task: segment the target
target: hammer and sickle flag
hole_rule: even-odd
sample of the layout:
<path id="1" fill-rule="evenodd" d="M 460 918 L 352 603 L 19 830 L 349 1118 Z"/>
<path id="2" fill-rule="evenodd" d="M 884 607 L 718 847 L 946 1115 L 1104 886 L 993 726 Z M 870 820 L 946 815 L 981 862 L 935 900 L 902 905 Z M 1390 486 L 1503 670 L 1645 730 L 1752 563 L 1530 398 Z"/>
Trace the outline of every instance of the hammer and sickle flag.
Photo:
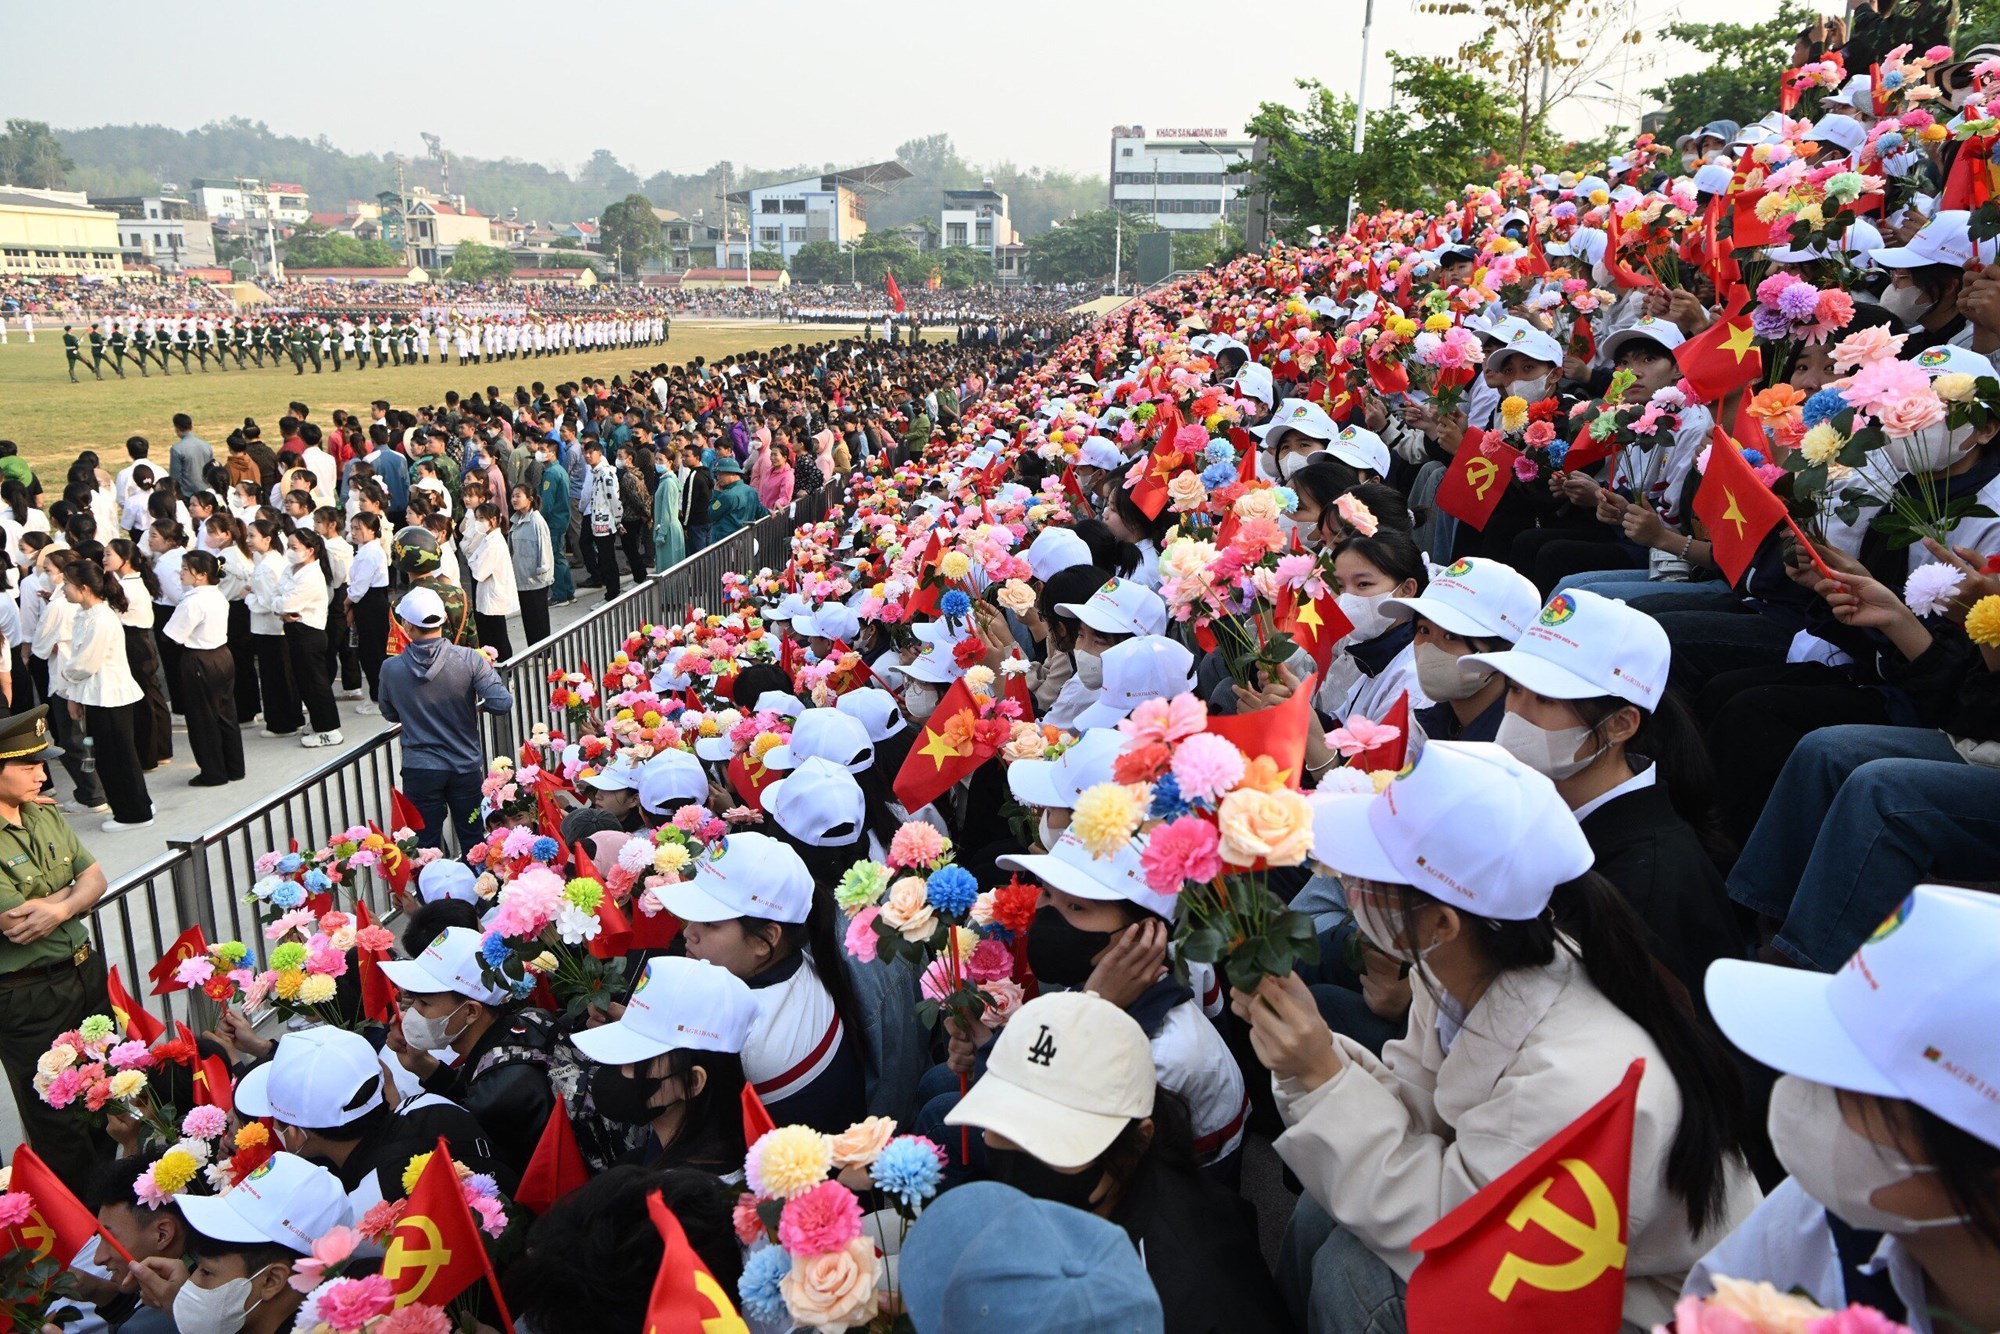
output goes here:
<path id="1" fill-rule="evenodd" d="M 1646 1062 L 1634 1059 L 1618 1087 L 1519 1164 L 1478 1192 L 1414 1240 L 1411 1248 L 1424 1256 L 1409 1282 L 1406 1310 L 1409 1334 L 1445 1334 L 1477 1329 L 1483 1334 L 1517 1334 L 1554 1330 L 1577 1334 L 1614 1334 L 1621 1326 L 1629 1224 L 1627 1207 L 1636 1096 Z"/>
<path id="2" fill-rule="evenodd" d="M 52 1258 L 66 1267 L 93 1238 L 100 1236 L 129 1263 L 134 1263 L 130 1254 L 108 1231 L 103 1229 L 95 1216 L 27 1145 L 16 1148 L 10 1166 L 8 1194 L 27 1196 L 33 1203 L 27 1218 L 17 1225 L 0 1230 L 0 1255 L 22 1250 L 32 1252 L 37 1260 Z"/>
<path id="3" fill-rule="evenodd" d="M 434 1152 L 422 1169 L 403 1216 L 391 1232 L 382 1261 L 381 1273 L 391 1283 L 397 1309 L 419 1302 L 440 1307 L 484 1278 L 488 1282 L 508 1334 L 514 1331 L 477 1224 L 465 1200 L 445 1141 L 441 1137 Z"/>
<path id="4" fill-rule="evenodd" d="M 650 1295 L 643 1334 L 748 1334 L 748 1328 L 725 1291 L 693 1249 L 676 1217 L 667 1207 L 660 1192 L 655 1190 L 648 1198 L 648 1211 L 665 1247 Z"/>
<path id="5" fill-rule="evenodd" d="M 1466 428 L 1458 451 L 1436 494 L 1436 502 L 1441 510 L 1478 530 L 1483 530 L 1513 480 L 1513 465 L 1521 456 L 1520 451 L 1509 445 L 1499 433 Z"/>

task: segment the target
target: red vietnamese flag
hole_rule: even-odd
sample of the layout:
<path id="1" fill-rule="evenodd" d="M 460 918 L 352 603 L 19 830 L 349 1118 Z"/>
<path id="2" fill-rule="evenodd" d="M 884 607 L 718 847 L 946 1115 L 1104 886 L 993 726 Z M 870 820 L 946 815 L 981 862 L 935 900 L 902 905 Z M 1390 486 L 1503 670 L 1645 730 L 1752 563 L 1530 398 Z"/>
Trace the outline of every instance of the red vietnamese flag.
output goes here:
<path id="1" fill-rule="evenodd" d="M 1733 585 L 1739 582 L 1769 532 L 1788 517 L 1783 503 L 1753 472 L 1735 442 L 1718 426 L 1713 432 L 1708 461 L 1693 502 L 1694 513 L 1705 523 L 1716 563 Z"/>
<path id="2" fill-rule="evenodd" d="M 764 1135 L 775 1129 L 775 1123 L 754 1085 L 746 1081 L 743 1086 L 740 1099 L 745 1145 L 753 1145 Z"/>
<path id="3" fill-rule="evenodd" d="M 51 1259 L 66 1267 L 93 1237 L 103 1237 L 127 1263 L 134 1263 L 132 1255 L 99 1223 L 95 1216 L 27 1145 L 22 1145 L 13 1152 L 8 1192 L 28 1195 L 34 1202 L 30 1214 L 20 1225 L 0 1231 L 6 1250 L 33 1250 L 38 1259 Z"/>
<path id="4" fill-rule="evenodd" d="M 904 312 L 906 308 L 904 299 L 892 271 L 885 270 L 885 277 L 886 291 L 894 310 L 899 313 Z"/>
<path id="5" fill-rule="evenodd" d="M 392 832 L 397 829 L 407 828 L 412 831 L 422 831 L 426 826 L 424 819 L 412 802 L 397 788 L 391 787 Z"/>
<path id="6" fill-rule="evenodd" d="M 1037 716 L 1033 695 L 1026 683 L 1026 674 L 1022 672 L 1012 672 L 1002 671 L 1003 698 L 1014 701 L 1021 710 L 1018 721 L 1033 723 Z"/>
<path id="7" fill-rule="evenodd" d="M 1634 271 L 1618 254 L 1622 244 L 1622 231 L 1617 210 L 1614 206 L 1607 211 L 1607 241 L 1603 263 L 1613 275 L 1616 285 L 1625 288 L 1654 288 L 1660 286 L 1658 279 L 1650 274 Z"/>
<path id="8" fill-rule="evenodd" d="M 922 728 L 917 744 L 911 747 L 893 783 L 894 794 L 907 811 L 916 812 L 950 789 L 952 785 L 977 769 L 988 756 L 981 755 L 971 736 L 977 714 L 974 700 L 963 679 L 954 681 Z"/>
<path id="9" fill-rule="evenodd" d="M 1300 599 L 1301 590 L 1281 587 L 1272 622 L 1277 629 L 1290 635 L 1299 648 L 1311 656 L 1319 672 L 1323 675 L 1330 664 L 1336 644 L 1353 630 L 1352 623 L 1341 610 L 1336 597 L 1330 592 L 1311 599 Z"/>
<path id="10" fill-rule="evenodd" d="M 1587 363 L 1595 359 L 1598 347 L 1591 320 L 1587 317 L 1579 316 L 1572 327 L 1570 337 L 1570 347 Z"/>
<path id="11" fill-rule="evenodd" d="M 1379 358 L 1369 354 L 1365 359 L 1367 373 L 1371 384 L 1380 394 L 1389 395 L 1406 392 L 1410 384 L 1408 373 L 1400 363 L 1388 358 Z"/>
<path id="12" fill-rule="evenodd" d="M 356 952 L 363 1012 L 366 1017 L 376 1022 L 389 1022 L 396 1014 L 397 990 L 380 968 L 387 954 L 385 949 L 357 948 Z M 364 930 L 374 925 L 366 903 L 358 900 L 356 910 L 356 930 Z"/>
<path id="13" fill-rule="evenodd" d="M 1746 250 L 1771 245 L 1773 241 L 1773 228 L 1771 223 L 1756 216 L 1756 206 L 1766 193 L 1763 188 L 1741 190 L 1730 196 L 1732 208 L 1731 244 L 1733 248 Z"/>
<path id="14" fill-rule="evenodd" d="M 595 915 L 600 927 L 599 933 L 586 942 L 587 951 L 595 958 L 608 960 L 622 957 L 630 948 L 633 933 L 630 919 L 607 892 L 600 899 Z"/>
<path id="15" fill-rule="evenodd" d="M 164 1035 L 167 1030 L 164 1022 L 151 1015 L 127 991 L 122 981 L 117 964 L 113 964 L 108 968 L 106 987 L 107 995 L 114 1018 L 127 1038 L 151 1044 Z"/>
<path id="16" fill-rule="evenodd" d="M 1383 718 L 1378 721 L 1381 726 L 1398 729 L 1398 734 L 1394 739 L 1352 757 L 1345 766 L 1359 772 L 1382 772 L 1398 773 L 1404 768 L 1408 755 L 1411 725 L 1408 691 L 1403 691 L 1397 698 Z"/>
<path id="17" fill-rule="evenodd" d="M 1728 315 L 1694 338 L 1688 340 L 1672 351 L 1683 376 L 1701 403 L 1713 402 L 1734 391 L 1755 382 L 1762 374 L 1764 367 L 1749 317 L 1741 315 Z M 1734 308 L 1736 302 L 1725 302 L 1725 309 Z"/>
<path id="18" fill-rule="evenodd" d="M 1168 482 L 1189 464 L 1189 454 L 1176 442 L 1184 421 L 1177 406 L 1167 402 L 1148 425 L 1157 428 L 1155 442 L 1139 480 L 1131 486 L 1132 501 L 1150 518 L 1157 518 L 1168 502 Z"/>
<path id="19" fill-rule="evenodd" d="M 199 1058 L 192 1071 L 193 1099 L 196 1106 L 214 1106 L 226 1112 L 233 1110 L 233 1096 L 235 1081 L 227 1060 L 218 1054 Z"/>
<path id="20" fill-rule="evenodd" d="M 726 769 L 726 777 L 730 787 L 743 801 L 746 806 L 761 812 L 761 792 L 781 776 L 780 772 L 769 769 L 760 759 L 753 758 L 747 750 L 732 758 Z"/>
<path id="21" fill-rule="evenodd" d="M 1994 135 L 1973 136 L 1960 144 L 1944 184 L 1938 207 L 1942 209 L 1965 210 L 1975 209 L 1989 200 L 1994 192 L 1992 161 Z"/>
<path id="22" fill-rule="evenodd" d="M 649 1297 L 643 1334 L 748 1334 L 748 1329 L 726 1292 L 693 1249 L 677 1219 L 667 1207 L 657 1189 L 648 1196 L 648 1212 L 664 1244 L 661 1260 Z"/>
<path id="23" fill-rule="evenodd" d="M 565 1100 L 557 1096 L 554 1107 L 513 1195 L 514 1202 L 538 1214 L 589 1179 L 589 1172 L 576 1141 Z"/>
<path id="24" fill-rule="evenodd" d="M 1091 504 L 1076 475 L 1075 464 L 1072 462 L 1066 466 L 1061 476 L 1061 488 L 1083 512 L 1083 517 L 1088 517 L 1091 512 Z"/>
<path id="25" fill-rule="evenodd" d="M 1482 531 L 1505 494 L 1512 477 L 1514 464 L 1522 455 L 1499 434 L 1467 428 L 1451 465 L 1436 492 L 1435 501 L 1440 509 L 1476 529 Z"/>
<path id="26" fill-rule="evenodd" d="M 182 962 L 205 955 L 209 947 L 199 925 L 187 927 L 169 946 L 162 957 L 148 972 L 149 979 L 155 984 L 149 994 L 158 996 L 189 989 L 175 979 L 175 971 Z"/>
<path id="27" fill-rule="evenodd" d="M 1645 1061 L 1634 1060 L 1616 1089 L 1519 1163 L 1466 1200 L 1411 1242 L 1425 1256 L 1409 1280 L 1405 1309 L 1409 1334 L 1528 1334 L 1557 1329 L 1582 1334 L 1611 1334 L 1621 1327 L 1629 1226 L 1627 1206 L 1637 1092 Z"/>
<path id="28" fill-rule="evenodd" d="M 406 1210 L 390 1234 L 379 1272 L 390 1282 L 397 1310 L 417 1302 L 441 1307 L 483 1279 L 488 1281 L 505 1328 L 512 1334 L 512 1323 L 493 1272 L 477 1222 L 467 1204 L 445 1140 L 441 1137 L 408 1197 Z"/>
<path id="29" fill-rule="evenodd" d="M 1270 758 L 1289 787 L 1298 789 L 1302 780 L 1311 696 L 1320 678 L 1317 674 L 1307 677 L 1284 702 L 1273 707 L 1235 715 L 1210 715 L 1204 730 L 1233 742 L 1247 758 Z"/>

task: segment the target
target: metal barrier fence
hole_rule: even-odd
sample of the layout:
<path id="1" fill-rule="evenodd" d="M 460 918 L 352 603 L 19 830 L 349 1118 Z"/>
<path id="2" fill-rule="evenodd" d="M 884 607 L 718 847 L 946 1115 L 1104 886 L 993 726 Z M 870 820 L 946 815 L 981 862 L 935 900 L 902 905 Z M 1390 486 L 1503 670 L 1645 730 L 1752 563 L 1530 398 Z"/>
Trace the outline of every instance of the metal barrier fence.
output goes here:
<path id="1" fill-rule="evenodd" d="M 92 940 L 107 963 L 118 965 L 128 990 L 144 997 L 146 975 L 186 926 L 200 925 L 207 940 L 240 939 L 263 966 L 269 949 L 245 900 L 260 854 L 321 847 L 337 833 L 372 819 L 386 826 L 400 761 L 400 728 L 393 727 L 193 838 L 168 840 L 166 853 L 114 882 L 91 915 Z M 598 673 L 639 625 L 685 616 L 689 608 L 721 605 L 724 573 L 783 566 L 795 528 L 824 518 L 831 491 L 821 491 L 757 522 L 635 586 L 500 666 L 515 701 L 508 715 L 485 715 L 482 739 L 487 755 L 513 754 L 537 723 L 550 721 L 548 672 L 587 663 Z M 200 993 L 183 991 L 158 998 L 168 1017 L 199 1026 L 212 1016 Z M 363 875 L 355 890 L 379 918 L 389 909 L 387 887 L 377 875 Z"/>

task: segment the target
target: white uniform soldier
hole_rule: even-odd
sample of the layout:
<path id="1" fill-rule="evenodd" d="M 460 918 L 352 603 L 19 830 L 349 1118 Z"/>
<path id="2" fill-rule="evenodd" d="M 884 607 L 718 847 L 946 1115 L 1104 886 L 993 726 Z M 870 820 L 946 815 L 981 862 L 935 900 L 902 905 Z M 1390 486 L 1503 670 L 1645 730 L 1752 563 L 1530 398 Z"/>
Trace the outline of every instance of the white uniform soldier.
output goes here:
<path id="1" fill-rule="evenodd" d="M 27 343 L 34 344 L 35 340 L 33 320 L 32 314 L 23 314 L 21 318 L 21 326 Z"/>
<path id="2" fill-rule="evenodd" d="M 425 365 L 430 364 L 431 340 L 431 329 L 427 321 L 420 317 L 414 323 L 416 347 L 418 354 Z"/>

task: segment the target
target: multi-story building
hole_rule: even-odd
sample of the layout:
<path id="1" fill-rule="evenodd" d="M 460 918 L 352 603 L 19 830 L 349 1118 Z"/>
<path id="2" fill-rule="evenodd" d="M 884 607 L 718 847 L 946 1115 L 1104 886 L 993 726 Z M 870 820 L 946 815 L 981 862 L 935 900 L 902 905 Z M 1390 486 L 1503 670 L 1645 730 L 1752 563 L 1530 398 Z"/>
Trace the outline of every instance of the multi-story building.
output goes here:
<path id="1" fill-rule="evenodd" d="M 264 183 L 256 178 L 197 178 L 193 183 L 194 202 L 205 217 L 218 224 L 262 224 L 268 221 L 281 227 L 305 224 L 311 216 L 308 194 L 302 185 L 291 183 Z"/>
<path id="2" fill-rule="evenodd" d="M 1241 226 L 1247 214 L 1246 176 L 1230 174 L 1230 167 L 1252 160 L 1255 143 L 1226 128 L 1164 128 L 1148 132 L 1144 126 L 1124 125 L 1112 128 L 1109 175 L 1110 206 L 1136 217 L 1145 217 L 1167 230 L 1203 230 L 1225 220 Z"/>
<path id="3" fill-rule="evenodd" d="M 40 276 L 123 276 L 118 214 L 92 205 L 83 193 L 0 185 L 0 274 Z"/>
<path id="4" fill-rule="evenodd" d="M 170 195 L 97 198 L 91 201 L 94 207 L 111 210 L 118 216 L 118 235 L 125 266 L 153 266 L 164 273 L 177 274 L 192 268 L 214 268 L 217 263 L 213 228 L 194 201 Z"/>
<path id="5" fill-rule="evenodd" d="M 992 189 L 993 183 L 989 177 L 981 189 L 943 190 L 944 201 L 940 216 L 940 234 L 942 247 L 966 246 L 984 251 L 988 256 L 996 258 L 1002 248 L 1017 243 L 1019 239 L 1009 219 L 1007 194 Z"/>
<path id="6" fill-rule="evenodd" d="M 911 176 L 909 170 L 892 161 L 730 193 L 727 202 L 748 208 L 749 247 L 755 251 L 779 254 L 788 262 L 802 246 L 819 240 L 845 246 L 856 241 L 867 232 L 867 195 Z M 742 266 L 745 239 L 739 232 L 731 236 L 727 254 L 719 243 L 716 248 L 716 263 L 722 267 Z"/>

